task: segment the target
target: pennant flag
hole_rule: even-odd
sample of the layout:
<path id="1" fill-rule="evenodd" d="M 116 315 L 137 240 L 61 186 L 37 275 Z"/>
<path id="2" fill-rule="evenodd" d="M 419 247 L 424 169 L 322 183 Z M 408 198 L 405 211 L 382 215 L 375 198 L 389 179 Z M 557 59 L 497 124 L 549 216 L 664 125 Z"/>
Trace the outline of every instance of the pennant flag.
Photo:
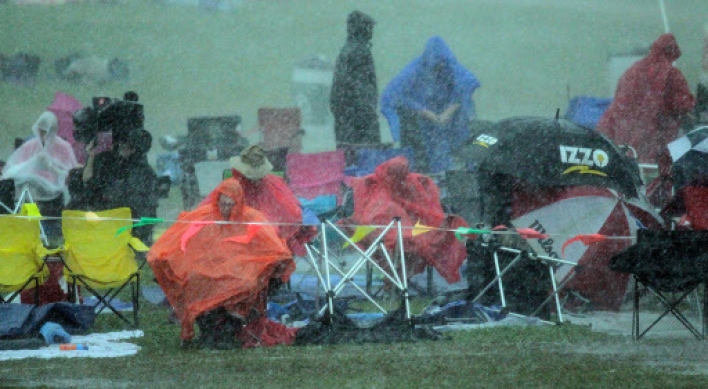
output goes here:
<path id="1" fill-rule="evenodd" d="M 183 252 L 186 251 L 186 246 L 187 242 L 191 237 L 195 235 L 203 228 L 208 224 L 213 224 L 213 221 L 206 222 L 192 222 L 187 229 L 182 235 L 180 241 L 180 247 Z"/>
<path id="2" fill-rule="evenodd" d="M 357 226 L 355 231 L 352 237 L 350 238 L 351 242 L 355 243 L 359 242 L 369 234 L 376 229 L 375 227 L 371 226 Z M 345 242 L 345 243 L 342 248 L 345 248 L 349 246 L 350 242 Z"/>
<path id="3" fill-rule="evenodd" d="M 575 242 L 579 241 L 587 246 L 591 244 L 597 243 L 609 239 L 605 236 L 600 234 L 581 234 L 583 235 L 578 235 L 568 240 L 563 244 L 562 249 L 562 256 L 564 256 L 564 251 L 567 246 Z"/>
<path id="4" fill-rule="evenodd" d="M 542 234 L 536 230 L 529 228 L 517 228 L 516 231 L 522 237 L 526 239 L 546 239 L 550 237 L 546 234 Z"/>
<path id="5" fill-rule="evenodd" d="M 26 203 L 22 205 L 21 211 L 21 215 L 25 216 L 36 217 L 42 217 L 42 216 L 38 208 L 37 204 L 33 203 Z"/>
<path id="6" fill-rule="evenodd" d="M 142 218 L 136 223 L 131 226 L 127 226 L 119 228 L 116 233 L 116 236 L 124 232 L 130 228 L 134 228 L 147 225 L 156 224 L 164 222 L 164 220 L 159 218 L 144 217 L 140 217 Z"/>
<path id="7" fill-rule="evenodd" d="M 247 227 L 247 231 L 245 235 L 236 236 L 224 239 L 226 241 L 245 244 L 250 242 L 261 228 L 261 225 L 249 224 Z"/>
<path id="8" fill-rule="evenodd" d="M 418 235 L 426 233 L 431 231 L 435 228 L 420 224 L 420 221 L 417 221 L 412 231 L 412 236 L 414 237 Z"/>
<path id="9" fill-rule="evenodd" d="M 462 241 L 462 235 L 477 235 L 488 234 L 492 232 L 493 231 L 488 230 L 474 229 L 462 227 L 460 227 L 455 231 L 455 235 L 458 240 Z"/>

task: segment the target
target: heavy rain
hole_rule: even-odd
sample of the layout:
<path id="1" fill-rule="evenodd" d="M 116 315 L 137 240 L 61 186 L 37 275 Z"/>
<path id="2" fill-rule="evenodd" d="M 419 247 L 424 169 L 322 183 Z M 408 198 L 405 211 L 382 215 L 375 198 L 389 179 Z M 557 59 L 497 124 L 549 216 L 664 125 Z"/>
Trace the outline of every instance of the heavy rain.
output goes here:
<path id="1" fill-rule="evenodd" d="M 0 387 L 318 386 L 383 387 L 541 386 L 545 387 L 700 386 L 708 385 L 705 333 L 705 213 L 708 147 L 708 1 L 698 0 L 0 0 L 0 377 Z M 456 370 L 479 360 L 480 379 Z M 68 372 L 65 357 L 94 362 Z M 580 372 L 572 378 L 559 372 L 564 369 Z"/>

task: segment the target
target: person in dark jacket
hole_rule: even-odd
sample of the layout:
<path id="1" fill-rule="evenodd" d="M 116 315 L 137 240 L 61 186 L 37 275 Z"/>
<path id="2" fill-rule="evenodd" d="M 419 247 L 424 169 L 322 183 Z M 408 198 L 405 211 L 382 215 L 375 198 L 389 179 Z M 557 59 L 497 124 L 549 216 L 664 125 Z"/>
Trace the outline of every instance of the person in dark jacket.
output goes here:
<path id="1" fill-rule="evenodd" d="M 373 35 L 374 20 L 367 14 L 357 11 L 353 11 L 347 17 L 347 41 L 337 58 L 330 97 L 330 109 L 335 119 L 335 136 L 337 144 L 380 144 L 380 133 L 377 109 L 378 93 L 374 62 L 371 50 L 371 42 Z"/>
<path id="2" fill-rule="evenodd" d="M 156 217 L 158 202 L 155 186 L 157 178 L 154 169 L 148 164 L 147 153 L 150 149 L 152 144 L 152 135 L 147 131 L 141 128 L 114 135 L 113 146 L 112 150 L 103 152 L 96 155 L 94 142 L 90 142 L 87 147 L 87 161 L 80 179 L 75 178 L 71 180 L 70 187 L 72 194 L 72 208 L 76 209 L 99 210 L 104 210 L 122 207 L 130 207 L 133 219 L 138 219 L 142 217 Z M 152 243 L 152 226 L 141 226 L 133 229 L 133 234 L 148 245 Z"/>

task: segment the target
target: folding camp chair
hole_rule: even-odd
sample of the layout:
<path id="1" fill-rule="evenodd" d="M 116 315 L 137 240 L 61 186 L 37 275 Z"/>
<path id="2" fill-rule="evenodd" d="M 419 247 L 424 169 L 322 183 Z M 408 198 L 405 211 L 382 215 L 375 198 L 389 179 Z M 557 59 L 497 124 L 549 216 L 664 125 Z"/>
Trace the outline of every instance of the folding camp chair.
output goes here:
<path id="1" fill-rule="evenodd" d="M 107 307 L 122 320 L 131 326 L 138 327 L 140 270 L 144 262 L 139 266 L 136 260 L 135 251 L 145 252 L 149 249 L 138 239 L 131 235 L 132 224 L 130 208 L 118 208 L 106 211 L 94 212 L 67 210 L 62 213 L 62 229 L 65 240 L 65 246 L 62 256 L 65 277 L 68 279 L 70 299 L 75 299 L 78 284 L 98 299 L 94 307 L 98 314 Z M 111 302 L 125 287 L 130 285 L 133 310 L 133 321 L 128 320 L 122 313 L 112 306 Z"/>
<path id="2" fill-rule="evenodd" d="M 573 278 L 577 271 L 575 263 L 548 256 L 540 255 L 528 251 L 502 246 L 493 238 L 487 241 L 480 238 L 468 243 L 468 253 L 476 248 L 480 252 L 491 253 L 494 267 L 494 277 L 478 290 L 469 290 L 475 294 L 471 301 L 475 303 L 480 302 L 487 292 L 496 286 L 502 308 L 508 308 L 507 293 L 515 285 L 504 285 L 504 276 L 517 266 L 524 261 L 533 261 L 546 266 L 549 272 L 550 292 L 546 298 L 531 312 L 523 312 L 522 316 L 538 317 L 541 312 L 551 301 L 555 302 L 557 321 L 561 324 L 564 320 L 562 306 L 559 295 L 564 286 Z M 571 272 L 559 284 L 555 275 L 556 269 L 561 266 L 571 266 Z M 528 303 L 538 302 L 535 299 L 529 299 Z M 521 290 L 527 292 L 528 288 L 524 285 Z M 508 260 L 501 260 L 504 255 Z M 473 258 L 479 261 L 480 258 Z"/>
<path id="3" fill-rule="evenodd" d="M 316 273 L 320 283 L 324 287 L 327 301 L 320 311 L 320 315 L 327 314 L 330 318 L 334 316 L 336 307 L 335 300 L 348 284 L 350 285 L 384 314 L 388 312 L 374 298 L 370 293 L 354 282 L 356 274 L 360 272 L 362 267 L 369 263 L 391 282 L 392 286 L 400 291 L 403 315 L 405 320 L 411 323 L 410 329 L 414 328 L 411 315 L 409 294 L 408 279 L 406 272 L 402 226 L 400 219 L 395 218 L 387 226 L 377 226 L 374 240 L 365 248 L 360 248 L 353 239 L 338 226 L 328 220 L 322 221 L 320 234 L 322 238 L 320 249 L 313 245 L 307 245 L 308 257 Z M 338 266 L 338 258 L 332 252 L 327 240 L 328 236 L 327 230 L 334 232 L 357 252 L 356 262 L 347 270 Z M 383 239 L 390 230 L 396 231 L 397 243 L 394 253 L 388 252 L 383 243 Z M 388 265 L 388 269 L 383 269 L 372 256 L 378 252 L 385 259 Z M 336 283 L 331 277 L 334 273 L 341 277 Z M 394 262 L 400 263 L 400 273 L 394 269 L 398 268 Z"/>
<path id="4" fill-rule="evenodd" d="M 16 215 L 0 215 L 0 266 L 0 303 L 12 302 L 23 290 L 34 288 L 34 303 L 39 306 L 39 286 L 45 282 L 49 276 L 49 270 L 44 261 L 47 256 L 55 254 L 59 251 L 46 249 L 41 239 L 39 219 Z"/>
<path id="5" fill-rule="evenodd" d="M 10 179 L 0 180 L 0 214 L 7 214 L 16 213 L 14 204 L 15 188 L 14 180 Z"/>
<path id="6" fill-rule="evenodd" d="M 33 199 L 31 194 L 28 188 L 24 187 L 21 191 L 16 202 L 15 197 L 16 189 L 14 180 L 8 179 L 0 180 L 0 214 L 18 214 L 27 203 L 32 204 L 36 204 Z M 40 230 L 40 238 L 45 245 L 48 245 L 48 242 L 44 227 L 40 222 L 39 226 Z M 37 209 L 37 216 L 39 216 Z M 36 205 L 34 207 L 36 210 Z"/>
<path id="7" fill-rule="evenodd" d="M 280 153 L 285 149 L 296 153 L 301 151 L 301 136 L 304 135 L 301 124 L 302 119 L 300 109 L 296 107 L 282 108 L 262 107 L 258 109 L 258 122 L 261 135 L 261 144 L 266 152 L 273 153 L 269 155 L 269 159 Z M 270 160 L 276 170 L 279 171 L 280 164 L 278 160 Z"/>
<path id="8" fill-rule="evenodd" d="M 637 244 L 631 246 L 612 258 L 610 264 L 611 270 L 632 274 L 634 279 L 634 292 L 632 333 L 633 339 L 638 340 L 669 314 L 673 316 L 699 340 L 705 339 L 706 331 L 706 318 L 705 314 L 708 304 L 705 293 L 705 288 L 708 277 L 708 253 L 704 250 L 708 242 L 708 231 L 653 231 L 644 229 L 637 232 Z M 643 331 L 640 327 L 640 312 L 639 308 L 640 290 L 642 286 L 659 300 L 665 310 L 648 326 Z M 703 303 L 699 305 L 699 315 L 702 328 L 700 332 L 683 312 L 682 302 L 693 292 L 699 289 L 703 283 Z"/>
<path id="9" fill-rule="evenodd" d="M 341 204 L 342 198 L 342 185 L 344 181 L 345 158 L 342 150 L 307 154 L 291 153 L 287 155 L 286 162 L 286 176 L 289 186 L 297 197 L 311 200 L 318 196 L 335 195 L 337 199 L 337 204 Z"/>

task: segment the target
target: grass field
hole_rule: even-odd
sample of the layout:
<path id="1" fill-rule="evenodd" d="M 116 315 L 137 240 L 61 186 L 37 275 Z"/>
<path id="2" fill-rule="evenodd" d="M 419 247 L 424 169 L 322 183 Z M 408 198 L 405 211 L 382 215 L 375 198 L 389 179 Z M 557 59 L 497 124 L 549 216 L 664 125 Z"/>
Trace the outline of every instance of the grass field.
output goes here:
<path id="1" fill-rule="evenodd" d="M 699 374 L 677 361 L 665 366 L 645 363 L 662 359 L 661 350 L 671 344 L 670 340 L 645 340 L 642 345 L 655 354 L 640 356 L 620 353 L 592 354 L 586 350 L 600 350 L 625 343 L 627 348 L 636 348 L 628 339 L 591 332 L 588 327 L 576 325 L 511 327 L 450 333 L 449 339 L 438 341 L 421 341 L 413 343 L 275 347 L 232 351 L 184 350 L 179 349 L 178 326 L 167 324 L 165 310 L 148 304 L 141 315 L 144 337 L 134 341 L 142 347 L 138 354 L 130 357 L 97 359 L 93 358 L 7 361 L 0 363 L 0 387 L 45 388 L 285 388 L 323 388 L 330 387 L 353 388 L 595 388 L 699 388 L 708 386 L 708 376 Z M 95 326 L 95 331 L 109 331 L 122 329 L 113 316 L 100 315 Z M 690 348 L 696 342 L 677 345 Z"/>

